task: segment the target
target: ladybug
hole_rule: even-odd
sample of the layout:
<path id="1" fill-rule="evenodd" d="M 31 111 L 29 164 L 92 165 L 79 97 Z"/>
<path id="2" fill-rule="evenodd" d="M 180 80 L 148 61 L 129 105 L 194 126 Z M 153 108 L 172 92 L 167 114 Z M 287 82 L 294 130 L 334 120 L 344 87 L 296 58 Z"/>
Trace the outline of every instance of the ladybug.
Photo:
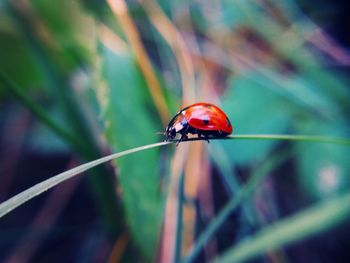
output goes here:
<path id="1" fill-rule="evenodd" d="M 189 133 L 198 135 L 198 138 L 202 138 L 209 142 L 209 137 L 224 137 L 232 133 L 233 129 L 230 121 L 226 115 L 221 109 L 214 105 L 209 103 L 205 103 L 196 103 L 186 107 L 178 112 L 171 120 L 165 130 L 165 141 L 175 140 L 175 137 L 178 132 L 181 136 L 177 143 L 187 139 Z"/>

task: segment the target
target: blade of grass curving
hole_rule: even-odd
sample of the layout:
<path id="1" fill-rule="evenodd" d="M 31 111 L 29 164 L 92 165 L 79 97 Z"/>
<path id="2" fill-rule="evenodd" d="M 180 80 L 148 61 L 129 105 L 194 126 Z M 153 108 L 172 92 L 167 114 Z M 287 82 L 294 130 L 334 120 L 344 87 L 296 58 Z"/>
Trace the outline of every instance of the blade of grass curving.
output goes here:
<path id="1" fill-rule="evenodd" d="M 124 151 L 106 156 L 84 164 L 59 174 L 48 179 L 42 182 L 37 184 L 30 188 L 18 194 L 4 202 L 0 204 L 0 218 L 2 217 L 17 207 L 38 195 L 63 182 L 75 176 L 96 166 L 114 159 L 137 152 L 145 150 L 170 144 L 170 142 L 159 142 L 161 143 L 156 143 L 134 148 Z"/>
<path id="2" fill-rule="evenodd" d="M 0 204 L 0 218 L 27 201 L 53 187 L 64 181 L 73 177 L 78 174 L 98 165 L 116 158 L 136 152 L 156 147 L 158 147 L 170 144 L 177 141 L 170 141 L 168 142 L 162 142 L 143 146 L 131 149 L 103 157 L 61 173 L 34 186 Z M 317 142 L 332 143 L 346 145 L 350 145 L 350 139 L 344 138 L 321 136 L 287 135 L 235 135 L 224 138 L 212 138 L 215 139 L 266 139 L 304 141 Z M 190 138 L 185 141 L 202 140 L 198 138 Z M 230 202 L 234 203 L 232 199 Z"/>
<path id="3" fill-rule="evenodd" d="M 248 183 L 242 187 L 240 191 L 227 203 L 217 216 L 209 225 L 196 241 L 194 246 L 191 250 L 187 256 L 182 262 L 185 263 L 193 262 L 203 248 L 209 241 L 215 233 L 226 220 L 231 213 L 239 206 L 244 199 L 251 195 L 256 188 L 259 184 L 264 176 L 268 174 L 273 168 L 281 164 L 288 156 L 288 152 L 284 151 L 286 152 L 279 153 L 271 157 L 267 162 L 263 164 L 261 168 L 257 170 L 252 176 Z"/>
<path id="4" fill-rule="evenodd" d="M 262 254 L 265 252 L 285 246 L 293 242 L 306 238 L 325 230 L 329 229 L 344 220 L 347 219 L 350 213 L 350 192 L 348 194 L 338 197 L 324 203 L 316 205 L 284 220 L 282 220 L 262 230 L 254 236 L 247 238 L 236 246 L 225 253 L 220 257 L 213 261 L 217 263 L 236 262 L 242 262 Z"/>

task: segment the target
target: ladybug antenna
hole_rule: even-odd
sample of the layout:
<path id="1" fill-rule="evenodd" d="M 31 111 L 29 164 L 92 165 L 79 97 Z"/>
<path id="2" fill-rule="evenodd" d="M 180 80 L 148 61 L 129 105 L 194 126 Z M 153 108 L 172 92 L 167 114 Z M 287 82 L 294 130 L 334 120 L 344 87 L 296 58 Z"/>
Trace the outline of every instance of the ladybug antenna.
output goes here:
<path id="1" fill-rule="evenodd" d="M 164 132 L 156 132 L 156 134 L 160 134 L 164 135 L 166 133 Z"/>

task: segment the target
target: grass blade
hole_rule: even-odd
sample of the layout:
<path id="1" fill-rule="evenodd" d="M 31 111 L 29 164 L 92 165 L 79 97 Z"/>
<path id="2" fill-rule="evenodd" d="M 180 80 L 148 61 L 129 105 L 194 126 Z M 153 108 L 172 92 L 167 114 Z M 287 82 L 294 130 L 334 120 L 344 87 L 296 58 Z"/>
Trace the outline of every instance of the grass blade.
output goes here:
<path id="1" fill-rule="evenodd" d="M 237 262 L 242 262 L 262 254 L 265 252 L 285 246 L 293 242 L 306 238 L 325 230 L 348 218 L 350 211 L 350 193 L 345 195 L 315 206 L 270 226 L 262 230 L 254 236 L 246 239 L 220 257 L 213 261 L 216 263 Z"/>
<path id="2" fill-rule="evenodd" d="M 22 204 L 28 201 L 38 195 L 63 182 L 75 176 L 96 166 L 114 159 L 133 153 L 140 151 L 170 144 L 170 142 L 161 142 L 131 149 L 117 153 L 106 156 L 84 164 L 59 174 L 48 179 L 42 182 L 37 184 L 30 188 L 20 193 L 4 202 L 0 204 L 0 218 L 2 217 Z"/>
<path id="3" fill-rule="evenodd" d="M 17 207 L 36 196 L 61 183 L 73 177 L 98 165 L 109 161 L 135 152 L 171 144 L 173 142 L 161 142 L 130 149 L 125 151 L 109 155 L 84 164 L 54 176 L 22 192 L 0 204 L 0 218 L 2 217 Z M 321 136 L 292 135 L 291 135 L 236 135 L 223 138 L 213 138 L 216 139 L 255 139 L 284 140 L 303 141 L 318 142 L 339 144 L 346 145 L 350 145 L 350 139 L 344 138 Z M 198 138 L 190 138 L 185 141 L 202 140 Z"/>
<path id="4" fill-rule="evenodd" d="M 233 140 L 237 139 L 252 140 L 275 140 L 298 141 L 313 142 L 324 143 L 329 143 L 343 145 L 350 145 L 350 140 L 349 138 L 345 138 L 329 136 L 307 135 L 299 135 L 279 134 L 244 134 L 240 135 L 232 135 L 225 137 L 208 138 L 211 140 Z M 182 142 L 189 141 L 204 140 L 201 138 L 187 138 L 189 139 L 182 140 Z"/>

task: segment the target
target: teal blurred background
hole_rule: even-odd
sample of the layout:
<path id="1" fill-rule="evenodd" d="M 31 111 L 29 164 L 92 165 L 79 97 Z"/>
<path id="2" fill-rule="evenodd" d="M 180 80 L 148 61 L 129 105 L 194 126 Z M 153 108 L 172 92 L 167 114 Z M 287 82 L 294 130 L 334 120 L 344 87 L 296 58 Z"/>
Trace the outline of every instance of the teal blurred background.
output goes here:
<path id="1" fill-rule="evenodd" d="M 96 1 L 0 0 L 0 192 L 1 202 L 37 183 L 80 164 L 108 154 L 164 140 L 161 133 L 170 119 L 179 109 L 191 103 L 205 101 L 217 104 L 227 113 L 234 127 L 234 134 L 286 134 L 349 137 L 350 97 L 349 83 L 350 45 L 348 4 L 341 1 L 267 0 L 245 1 Z M 349 147 L 345 146 L 304 142 L 226 140 L 220 141 L 188 143 L 140 152 L 92 170 L 84 176 L 73 179 L 40 196 L 0 219 L 0 262 L 179 262 L 189 254 L 201 234 L 229 200 L 236 197 L 243 185 L 260 172 L 264 176 L 251 194 L 226 218 L 225 222 L 192 262 L 208 262 L 268 226 L 306 209 L 349 193 L 350 179 Z M 349 220 L 344 220 L 329 231 L 326 223 L 313 237 L 299 238 L 299 242 L 254 257 L 253 262 L 345 262 L 349 255 Z"/>

